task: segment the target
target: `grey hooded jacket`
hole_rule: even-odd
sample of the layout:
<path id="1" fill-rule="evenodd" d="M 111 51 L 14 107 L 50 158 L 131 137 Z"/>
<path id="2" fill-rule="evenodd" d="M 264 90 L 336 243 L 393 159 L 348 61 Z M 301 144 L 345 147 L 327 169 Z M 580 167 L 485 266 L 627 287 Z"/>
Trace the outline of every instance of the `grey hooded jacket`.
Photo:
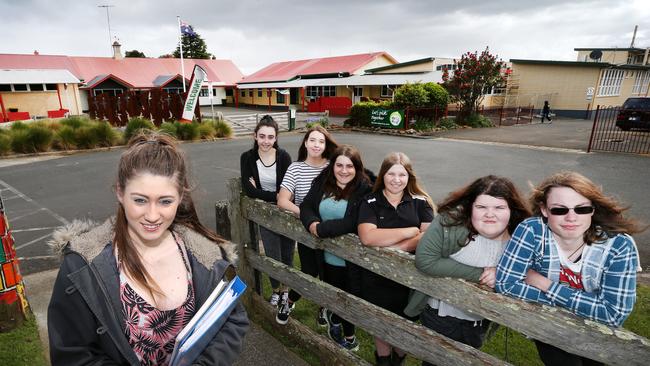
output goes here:
<path id="1" fill-rule="evenodd" d="M 119 274 L 112 246 L 113 224 L 108 220 L 99 226 L 89 222 L 76 221 L 53 234 L 53 240 L 49 242 L 54 251 L 63 254 L 63 261 L 56 279 L 48 311 L 48 327 L 51 359 L 52 365 L 139 365 L 138 359 L 124 333 L 125 321 L 119 296 Z M 183 226 L 175 226 L 174 231 L 179 234 L 185 243 L 191 268 L 197 310 L 203 304 L 211 292 L 223 277 L 226 270 L 236 259 L 233 243 L 216 244 L 203 236 Z M 195 362 L 196 365 L 230 365 L 235 361 L 241 351 L 244 337 L 250 325 L 245 311 L 240 302 L 222 328 Z"/>

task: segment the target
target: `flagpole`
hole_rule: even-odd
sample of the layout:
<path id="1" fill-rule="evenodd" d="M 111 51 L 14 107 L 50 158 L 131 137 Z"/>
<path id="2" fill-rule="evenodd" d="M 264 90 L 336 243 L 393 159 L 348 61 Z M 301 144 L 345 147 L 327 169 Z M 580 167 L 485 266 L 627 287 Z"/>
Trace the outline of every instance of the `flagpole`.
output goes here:
<path id="1" fill-rule="evenodd" d="M 181 23 L 180 16 L 177 16 L 178 25 L 179 33 L 179 42 L 180 50 L 181 70 L 182 81 L 183 89 L 184 94 L 186 92 L 185 75 L 184 71 L 183 52 L 183 46 L 182 44 L 183 40 L 181 27 Z"/>

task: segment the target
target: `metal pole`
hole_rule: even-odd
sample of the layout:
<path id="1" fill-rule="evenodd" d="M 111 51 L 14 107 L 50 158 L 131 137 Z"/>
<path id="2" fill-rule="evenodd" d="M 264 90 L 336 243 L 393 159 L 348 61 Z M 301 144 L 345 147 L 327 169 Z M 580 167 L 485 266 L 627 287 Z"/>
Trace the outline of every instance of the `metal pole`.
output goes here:
<path id="1" fill-rule="evenodd" d="M 114 7 L 114 5 L 109 5 L 105 4 L 107 5 L 98 5 L 98 7 L 107 9 L 106 10 L 107 20 L 108 25 L 109 43 L 109 49 L 112 54 L 112 34 L 110 24 L 109 8 L 112 7 Z"/>
<path id="2" fill-rule="evenodd" d="M 181 29 L 181 25 L 180 16 L 177 16 L 178 25 L 179 33 L 179 43 L 180 53 L 181 71 L 183 90 L 184 94 L 186 91 L 185 74 L 184 67 L 182 41 L 183 43 L 183 37 Z"/>
<path id="3" fill-rule="evenodd" d="M 600 105 L 598 105 L 596 109 L 596 111 L 593 124 L 592 125 L 592 130 L 590 135 L 589 144 L 588 142 L 587 152 L 589 153 L 591 150 L 592 145 L 595 132 L 600 110 Z"/>

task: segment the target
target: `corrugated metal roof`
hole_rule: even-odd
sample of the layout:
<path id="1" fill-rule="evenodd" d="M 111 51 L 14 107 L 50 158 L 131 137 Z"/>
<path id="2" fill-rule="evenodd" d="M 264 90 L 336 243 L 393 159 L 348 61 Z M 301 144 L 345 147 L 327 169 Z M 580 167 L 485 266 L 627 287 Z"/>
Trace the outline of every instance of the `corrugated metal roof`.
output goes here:
<path id="1" fill-rule="evenodd" d="M 80 83 L 79 79 L 75 77 L 72 73 L 67 70 L 63 69 L 0 69 L 0 84 L 35 84 L 50 83 L 54 84 L 61 83 Z"/>
<path id="2" fill-rule="evenodd" d="M 370 53 L 342 56 L 319 58 L 302 60 L 278 62 L 270 65 L 242 79 L 239 83 L 282 82 L 293 79 L 299 76 L 306 75 L 344 73 L 352 74 L 370 62 L 380 57 L 384 56 L 396 63 L 397 61 L 386 52 L 376 52 Z"/>
<path id="3" fill-rule="evenodd" d="M 149 88 L 154 87 L 154 80 L 161 75 L 171 75 L 180 74 L 180 59 L 134 58 L 115 59 L 108 57 L 85 57 L 69 56 L 0 54 L 0 69 L 64 69 L 69 71 L 80 80 L 87 82 L 100 75 L 112 75 L 127 82 L 137 88 Z M 190 79 L 195 63 L 205 69 L 208 75 L 207 82 L 212 82 L 222 85 L 233 85 L 242 78 L 243 74 L 230 60 L 214 60 L 184 59 L 185 78 Z"/>
<path id="4" fill-rule="evenodd" d="M 442 72 L 428 72 L 417 74 L 379 74 L 353 75 L 349 77 L 337 78 L 307 79 L 297 79 L 286 82 L 256 83 L 248 84 L 239 84 L 237 89 L 273 88 L 271 89 L 286 88 L 298 88 L 310 86 L 371 86 L 394 85 L 402 85 L 408 83 L 442 82 Z"/>

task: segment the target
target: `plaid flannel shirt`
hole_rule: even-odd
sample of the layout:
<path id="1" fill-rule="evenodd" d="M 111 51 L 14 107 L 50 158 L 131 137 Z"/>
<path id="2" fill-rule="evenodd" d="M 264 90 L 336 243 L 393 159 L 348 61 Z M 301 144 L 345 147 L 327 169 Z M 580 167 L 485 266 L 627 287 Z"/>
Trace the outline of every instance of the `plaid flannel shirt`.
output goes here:
<path id="1" fill-rule="evenodd" d="M 612 326 L 620 326 L 632 311 L 636 298 L 636 272 L 639 267 L 637 247 L 630 235 L 619 234 L 600 242 L 588 246 L 583 253 L 582 276 L 584 290 L 575 289 L 559 282 L 560 261 L 552 233 L 541 217 L 534 217 L 526 220 L 517 227 L 506 247 L 497 267 L 495 291 L 528 301 L 563 307 L 580 316 Z M 552 284 L 546 293 L 524 282 L 528 269 L 532 269 L 552 280 Z"/>

